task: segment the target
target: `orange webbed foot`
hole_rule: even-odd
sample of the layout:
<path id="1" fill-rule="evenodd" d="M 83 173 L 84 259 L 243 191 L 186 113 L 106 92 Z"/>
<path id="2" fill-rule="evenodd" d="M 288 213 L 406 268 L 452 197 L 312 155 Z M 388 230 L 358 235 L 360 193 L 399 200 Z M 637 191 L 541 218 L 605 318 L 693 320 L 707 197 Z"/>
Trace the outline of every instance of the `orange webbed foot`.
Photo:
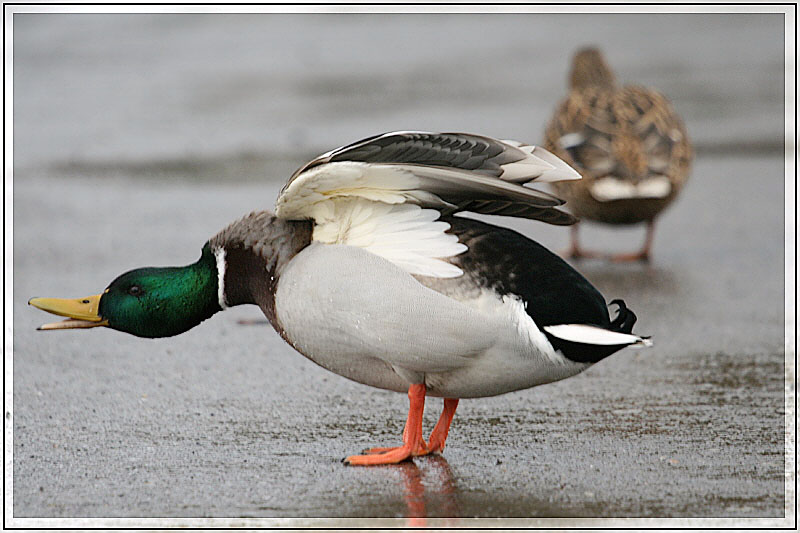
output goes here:
<path id="1" fill-rule="evenodd" d="M 434 452 L 441 452 L 444 448 L 450 425 L 454 415 L 459 400 L 450 398 L 444 399 L 444 409 L 431 435 L 429 445 L 422 437 L 422 419 L 426 388 L 424 384 L 415 384 L 410 386 L 408 394 L 410 402 L 408 416 L 403 435 L 403 445 L 398 447 L 375 447 L 364 450 L 363 454 L 346 457 L 343 462 L 348 465 L 366 466 L 396 464 L 410 459 L 414 457 L 427 455 Z"/>
<path id="2" fill-rule="evenodd" d="M 362 450 L 362 455 L 371 455 L 382 454 L 394 451 L 399 449 L 403 447 L 402 445 L 397 447 L 375 447 Z M 414 456 L 421 455 L 426 455 L 428 447 L 423 440 L 422 443 L 416 447 L 413 451 Z"/>
<path id="3" fill-rule="evenodd" d="M 394 464 L 404 461 L 418 455 L 424 455 L 428 453 L 427 445 L 422 437 L 422 419 L 425 399 L 426 385 L 422 384 L 412 384 L 408 389 L 409 405 L 409 413 L 403 435 L 403 445 L 396 448 L 372 448 L 363 455 L 353 455 L 344 459 L 344 464 L 361 466 Z"/>
<path id="4" fill-rule="evenodd" d="M 369 455 L 380 454 L 384 453 L 389 452 L 398 448 L 399 447 L 372 447 L 374 448 L 369 448 L 362 450 L 361 455 Z"/>
<path id="5" fill-rule="evenodd" d="M 590 259 L 595 259 L 603 257 L 603 254 L 596 252 L 583 249 L 583 248 L 572 247 L 560 253 L 561 257 L 571 259 L 577 260 Z"/>
<path id="6" fill-rule="evenodd" d="M 629 253 L 613 255 L 609 256 L 609 260 L 616 263 L 644 262 L 650 262 L 650 256 L 649 252 L 645 251 L 641 251 L 634 253 Z"/>
<path id="7" fill-rule="evenodd" d="M 363 455 L 355 455 L 345 458 L 344 463 L 349 465 L 362 466 L 392 464 L 396 464 L 416 456 L 427 455 L 429 452 L 426 444 L 421 440 L 415 444 L 404 444 L 404 446 L 383 448 L 373 448 L 366 450 Z"/>

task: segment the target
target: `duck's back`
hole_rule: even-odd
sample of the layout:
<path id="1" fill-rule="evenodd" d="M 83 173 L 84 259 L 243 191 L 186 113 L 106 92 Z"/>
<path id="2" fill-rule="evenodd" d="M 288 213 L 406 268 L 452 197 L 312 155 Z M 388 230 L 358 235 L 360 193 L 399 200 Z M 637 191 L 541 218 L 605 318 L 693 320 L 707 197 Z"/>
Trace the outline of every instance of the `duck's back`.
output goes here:
<path id="1" fill-rule="evenodd" d="M 631 85 L 622 87 L 594 86 L 575 88 L 558 107 L 545 132 L 545 147 L 580 171 L 584 179 L 572 184 L 554 184 L 555 190 L 569 202 L 572 210 L 579 216 L 604 222 L 626 224 L 652 219 L 675 198 L 688 177 L 692 155 L 692 148 L 683 123 L 666 97 L 652 88 Z"/>
<path id="2" fill-rule="evenodd" d="M 422 283 L 438 291 L 458 297 L 459 292 L 464 293 L 477 288 L 491 290 L 501 296 L 507 295 L 519 298 L 526 306 L 526 311 L 539 328 L 559 324 L 590 324 L 607 328 L 610 322 L 605 300 L 596 288 L 584 277 L 561 258 L 536 242 L 512 230 L 472 219 L 456 216 L 442 218 L 452 227 L 448 232 L 458 236 L 460 243 L 467 245 L 468 251 L 448 259 L 466 273 L 462 278 L 446 279 L 419 278 Z"/>

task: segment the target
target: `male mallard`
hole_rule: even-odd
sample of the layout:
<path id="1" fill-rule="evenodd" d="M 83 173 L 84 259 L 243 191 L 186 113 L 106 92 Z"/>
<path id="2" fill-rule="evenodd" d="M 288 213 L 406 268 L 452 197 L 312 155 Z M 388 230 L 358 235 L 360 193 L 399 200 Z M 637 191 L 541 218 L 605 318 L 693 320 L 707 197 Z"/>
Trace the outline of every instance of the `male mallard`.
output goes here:
<path id="1" fill-rule="evenodd" d="M 607 224 L 632 224 L 647 222 L 647 231 L 644 245 L 638 253 L 617 255 L 612 258 L 618 261 L 649 260 L 653 237 L 655 217 L 674 200 L 687 179 L 692 155 L 692 147 L 681 120 L 665 97 L 653 89 L 639 86 L 618 87 L 613 73 L 597 49 L 583 49 L 574 56 L 570 78 L 570 94 L 560 104 L 546 129 L 545 147 L 581 172 L 583 179 L 577 182 L 554 184 L 555 192 L 566 199 L 571 210 L 577 216 Z M 568 254 L 575 258 L 596 255 L 582 250 L 578 243 L 578 224 L 571 229 L 571 247 Z"/>
<path id="2" fill-rule="evenodd" d="M 275 215 L 265 211 L 245 215 L 205 243 L 199 261 L 184 267 L 136 269 L 117 277 L 102 294 L 77 300 L 33 298 L 31 305 L 69 319 L 39 329 L 83 328 L 105 326 L 143 337 L 163 337 L 181 334 L 219 311 L 240 304 L 258 304 L 278 333 L 295 349 L 322 367 L 363 384 L 409 394 L 410 409 L 400 448 L 375 448 L 345 459 L 351 465 L 387 464 L 442 450 L 459 398 L 491 396 L 559 380 L 576 374 L 624 347 L 650 344 L 647 339 L 631 333 L 636 316 L 618 299 L 618 317 L 610 321 L 605 299 L 586 279 L 553 253 L 516 232 L 453 214 L 464 211 L 523 217 L 566 225 L 575 219 L 555 208 L 563 202 L 553 196 L 522 186 L 529 182 L 580 178 L 569 166 L 541 148 L 469 134 L 452 133 L 396 132 L 375 136 L 323 154 L 296 171 L 278 196 Z M 444 410 L 427 443 L 422 436 L 422 417 L 425 395 L 444 397 Z"/>

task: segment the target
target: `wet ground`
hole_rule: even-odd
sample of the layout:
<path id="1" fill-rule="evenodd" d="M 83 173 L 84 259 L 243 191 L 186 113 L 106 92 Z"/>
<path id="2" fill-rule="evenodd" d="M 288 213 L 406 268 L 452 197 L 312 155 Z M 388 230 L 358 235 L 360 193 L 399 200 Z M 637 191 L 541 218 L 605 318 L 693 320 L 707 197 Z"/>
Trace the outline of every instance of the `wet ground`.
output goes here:
<path id="1" fill-rule="evenodd" d="M 264 133 L 268 144 L 228 139 L 219 129 L 254 140 L 243 110 L 231 123 L 217 124 L 222 111 L 182 115 L 161 98 L 151 112 L 136 83 L 172 96 L 174 70 L 154 68 L 156 83 L 128 74 L 121 92 L 133 100 L 133 109 L 117 110 L 106 86 L 114 72 L 92 22 L 49 72 L 59 81 L 59 70 L 86 64 L 86 49 L 100 66 L 89 94 L 75 100 L 68 114 L 32 87 L 45 78 L 34 37 L 62 26 L 30 24 L 29 35 L 19 31 L 21 67 L 15 82 L 33 90 L 18 98 L 15 146 L 13 254 L 13 358 L 7 354 L 6 370 L 13 373 L 13 407 L 6 405 L 6 427 L 13 428 L 13 514 L 15 518 L 172 518 L 226 518 L 225 524 L 250 524 L 241 518 L 299 519 L 288 524 L 471 525 L 471 517 L 537 519 L 497 525 L 600 525 L 587 518 L 727 518 L 723 525 L 775 525 L 788 509 L 785 421 L 795 416 L 785 408 L 785 393 L 795 391 L 785 369 L 784 178 L 781 106 L 771 88 L 782 87 L 780 56 L 740 52 L 728 62 L 697 53 L 677 78 L 646 67 L 615 37 L 621 63 L 633 66 L 627 77 L 652 73 L 674 94 L 684 95 L 689 127 L 701 144 L 690 184 L 659 224 L 653 265 L 612 265 L 591 260 L 576 265 L 609 299 L 623 297 L 640 318 L 635 331 L 654 336 L 653 349 L 622 351 L 574 378 L 530 390 L 460 403 L 444 454 L 393 467 L 345 468 L 339 460 L 366 447 L 398 442 L 408 406 L 404 395 L 372 389 L 333 375 L 299 356 L 266 325 L 241 325 L 240 320 L 260 319 L 257 308 L 234 308 L 173 339 L 143 340 L 108 330 L 37 332 L 34 328 L 50 318 L 25 304 L 31 296 L 80 296 L 99 293 L 115 276 L 137 266 L 193 263 L 204 241 L 229 222 L 251 210 L 270 207 L 285 177 L 308 156 L 370 133 L 395 128 L 459 129 L 536 140 L 550 106 L 540 101 L 559 97 L 565 66 L 535 94 L 526 136 L 518 117 L 524 99 L 510 88 L 503 101 L 466 118 L 453 109 L 408 125 L 419 111 L 397 118 L 374 115 L 374 128 L 368 111 L 328 111 L 318 132 L 301 115 L 297 144 L 282 145 L 294 135 L 289 127 Z M 639 246 L 643 229 L 614 231 L 589 226 L 582 237 L 594 247 L 621 250 Z M 774 20 L 735 20 L 707 27 L 717 38 L 735 30 L 769 49 Z M 532 222 L 500 219 L 555 250 L 567 246 L 567 230 Z M 419 52 L 419 61 L 403 60 L 394 79 L 420 91 L 420 100 L 439 92 L 430 79 L 420 88 L 409 80 L 427 57 Z M 485 105 L 483 81 L 471 92 L 459 76 L 459 106 Z M 270 86 L 263 72 L 222 90 L 251 94 Z M 747 68 L 766 72 L 759 99 L 750 84 L 730 82 Z M 85 129 L 74 122 L 93 97 L 113 116 L 88 115 Z M 210 124 L 210 150 L 186 147 Z M 226 40 L 207 27 L 215 54 L 224 55 Z M 429 400 L 425 427 L 435 423 L 441 400 Z M 73 85 L 53 83 L 54 97 L 69 100 Z M 719 122 L 697 115 L 703 102 L 720 112 Z M 116 26 L 123 49 L 137 25 Z M 717 74 L 701 86 L 703 61 L 717 66 Z M 285 67 L 282 80 L 302 80 L 306 71 Z M 196 20 L 174 30 L 182 37 L 199 32 Z M 710 86 L 724 87 L 730 98 L 699 94 Z M 301 106 L 324 96 L 301 95 L 287 105 Z M 510 26 L 508 39 L 539 39 Z M 245 36 L 254 30 L 250 23 L 228 22 Z M 730 117 L 729 100 L 742 104 L 742 116 Z M 175 63 L 198 77 L 203 67 Z M 364 522 L 373 517 L 402 519 L 398 522 Z M 509 69 L 531 55 L 511 56 Z M 704 522 L 672 521 L 658 524 L 697 525 Z M 354 519 L 346 522 L 304 520 L 316 518 Z M 163 142 L 145 135 L 152 126 Z M 595 26 L 575 18 L 589 34 Z M 656 58 L 670 54 L 653 46 Z M 493 66 L 487 51 L 481 65 Z M 334 31 L 317 21 L 319 32 Z"/>

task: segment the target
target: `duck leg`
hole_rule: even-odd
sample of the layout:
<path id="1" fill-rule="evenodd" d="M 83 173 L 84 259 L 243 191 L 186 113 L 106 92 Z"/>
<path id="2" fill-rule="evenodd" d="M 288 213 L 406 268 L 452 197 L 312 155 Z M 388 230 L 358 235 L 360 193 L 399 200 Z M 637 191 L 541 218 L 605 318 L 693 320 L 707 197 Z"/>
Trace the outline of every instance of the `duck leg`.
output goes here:
<path id="1" fill-rule="evenodd" d="M 653 218 L 647 222 L 645 242 L 642 248 L 638 252 L 625 254 L 612 255 L 610 259 L 615 262 L 634 262 L 639 261 L 646 262 L 650 262 L 650 256 L 654 235 L 654 230 L 655 224 Z"/>
<path id="2" fill-rule="evenodd" d="M 372 465 L 395 464 L 413 457 L 429 453 L 428 448 L 422 437 L 422 422 L 425 398 L 426 386 L 422 384 L 412 384 L 409 388 L 408 395 L 410 404 L 408 416 L 403 435 L 404 445 L 394 448 L 375 448 L 368 450 L 366 454 L 349 456 L 344 460 L 345 464 L 354 465 Z"/>
<path id="3" fill-rule="evenodd" d="M 440 452 L 444 449 L 450 426 L 460 399 L 445 398 L 443 410 L 438 421 L 431 434 L 429 439 L 428 448 L 429 453 Z"/>
<path id="4" fill-rule="evenodd" d="M 444 448 L 446 439 L 459 401 L 460 399 L 444 398 L 444 407 L 439 419 L 430 436 L 427 448 L 427 453 L 441 452 Z M 363 454 L 378 454 L 397 449 L 390 447 L 377 447 L 364 450 Z M 404 432 L 404 441 L 407 430 L 407 426 Z"/>
<path id="5" fill-rule="evenodd" d="M 600 254 L 582 249 L 579 245 L 578 235 L 579 229 L 579 222 L 570 226 L 570 248 L 562 254 L 565 257 L 575 259 L 595 258 L 600 256 Z"/>

